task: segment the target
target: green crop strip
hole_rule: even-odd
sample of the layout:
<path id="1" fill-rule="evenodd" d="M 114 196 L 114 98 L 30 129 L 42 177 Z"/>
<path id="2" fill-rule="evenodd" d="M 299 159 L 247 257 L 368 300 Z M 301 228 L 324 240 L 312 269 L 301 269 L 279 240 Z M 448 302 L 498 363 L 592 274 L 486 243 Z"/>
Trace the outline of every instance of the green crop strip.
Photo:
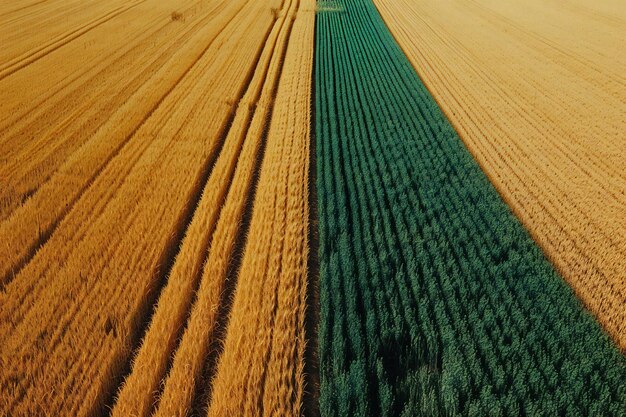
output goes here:
<path id="1" fill-rule="evenodd" d="M 452 128 L 394 40 L 370 0 L 319 2 L 316 32 L 315 105 L 317 152 L 317 181 L 320 233 L 320 404 L 322 416 L 405 416 L 428 415 L 509 416 L 618 416 L 626 410 L 626 362 L 592 317 L 588 314 L 506 206 Z"/>

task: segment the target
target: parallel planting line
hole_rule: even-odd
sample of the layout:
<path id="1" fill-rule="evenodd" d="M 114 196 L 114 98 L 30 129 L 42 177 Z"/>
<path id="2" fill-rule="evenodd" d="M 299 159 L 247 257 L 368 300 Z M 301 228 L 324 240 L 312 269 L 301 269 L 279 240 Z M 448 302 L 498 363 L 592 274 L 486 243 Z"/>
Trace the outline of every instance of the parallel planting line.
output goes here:
<path id="1" fill-rule="evenodd" d="M 218 2 L 205 14 L 200 14 L 197 19 L 191 19 L 185 25 L 171 24 L 168 20 L 163 24 L 162 13 L 156 11 L 146 18 L 148 31 L 132 22 L 127 30 L 134 41 L 129 47 L 111 55 L 69 85 L 61 86 L 62 92 L 49 101 L 34 104 L 38 111 L 30 111 L 27 120 L 18 120 L 9 131 L 0 131 L 0 148 L 4 148 L 4 157 L 7 162 L 0 170 L 5 186 L 0 191 L 0 222 L 4 220 L 51 179 L 55 181 L 54 175 L 69 158 L 82 147 L 90 148 L 89 152 L 82 155 L 94 159 L 94 142 L 114 143 L 116 139 L 131 133 L 137 120 L 135 115 L 144 113 L 156 98 L 170 87 L 170 82 L 162 79 L 155 84 L 156 77 L 164 74 L 163 67 L 170 68 L 172 78 L 183 70 L 189 56 L 198 53 L 203 44 L 217 35 L 220 28 L 206 25 L 225 4 Z M 115 42 L 108 40 L 110 47 L 115 50 L 129 42 L 117 35 Z M 71 56 L 72 51 L 65 51 L 54 58 L 56 62 L 62 65 L 65 57 Z M 54 86 L 46 81 L 36 87 L 45 91 L 46 84 Z M 75 72 L 81 68 L 71 66 L 66 71 Z M 141 90 L 142 85 L 150 82 L 151 88 Z M 45 74 L 47 69 L 38 67 L 40 74 Z M 136 95 L 138 91 L 143 95 L 138 103 Z M 101 94 L 104 84 L 109 94 Z M 133 15 L 127 15 L 123 19 L 133 19 Z M 131 120 L 119 119 L 120 114 Z M 120 19 L 119 25 L 123 25 L 124 20 Z M 46 195 L 44 202 L 50 203 Z M 56 190 L 53 194 L 64 193 Z M 120 107 L 126 110 L 120 113 Z M 9 80 L 2 82 L 5 86 Z"/>
<path id="2" fill-rule="evenodd" d="M 50 0 L 39 0 L 27 5 L 10 10 L 0 14 L 0 16 L 4 16 L 9 14 L 24 10 L 31 7 L 45 2 Z"/>
<path id="3" fill-rule="evenodd" d="M 237 242 L 249 235 L 246 224 L 252 201 L 258 188 L 255 184 L 265 142 L 266 130 L 272 116 L 273 96 L 280 77 L 284 51 L 290 41 L 290 28 L 294 14 L 294 3 L 285 2 L 282 9 L 277 10 L 278 24 L 272 36 L 277 41 L 268 69 L 268 79 L 255 107 L 255 111 L 228 195 L 220 214 L 203 272 L 202 279 L 193 308 L 170 372 L 165 382 L 165 387 L 156 416 L 184 415 L 193 409 L 197 411 L 205 409 L 206 403 L 215 393 L 211 384 L 212 374 L 221 349 L 211 350 L 222 343 L 219 339 L 223 324 L 228 323 L 228 333 L 232 325 L 228 316 L 221 317 L 217 314 L 230 314 L 230 294 L 235 283 L 238 292 L 241 281 L 233 276 L 238 272 L 232 265 L 238 266 L 240 257 L 236 252 L 240 250 Z M 255 203 L 254 210 L 258 209 Z"/>
<path id="4" fill-rule="evenodd" d="M 151 15 L 146 26 L 137 25 L 127 31 L 134 39 L 130 43 L 122 37 L 107 41 L 115 51 L 90 67 L 83 66 L 66 68 L 77 77 L 68 77 L 67 81 L 59 85 L 43 82 L 36 87 L 46 91 L 34 102 L 24 107 L 24 112 L 7 121 L 6 128 L 0 129 L 0 146 L 6 149 L 5 154 L 7 163 L 1 171 L 12 172 L 17 176 L 34 175 L 29 171 L 52 170 L 56 169 L 58 148 L 63 151 L 76 148 L 91 137 L 96 130 L 144 83 L 148 80 L 184 45 L 215 16 L 206 14 L 175 31 L 167 20 L 164 24 L 161 14 L 156 13 Z M 66 57 L 71 56 L 72 51 L 65 51 L 55 58 L 55 63 L 62 66 Z M 101 92 L 102 84 L 106 85 L 109 92 L 116 92 L 103 101 Z M 45 73 L 47 68 L 40 68 L 40 73 Z"/>
<path id="5" fill-rule="evenodd" d="M 93 186 L 85 190 L 89 198 L 81 197 L 83 205 L 73 209 L 75 218 L 79 216 L 96 218 L 101 215 L 109 200 L 119 193 L 118 187 L 128 181 L 127 177 L 147 149 L 154 147 L 154 143 L 158 131 L 160 138 L 174 130 L 173 134 L 180 134 L 181 127 L 172 123 L 177 113 L 183 113 L 188 110 L 182 109 L 176 103 L 195 92 L 192 84 L 187 82 L 182 86 L 171 90 L 160 106 L 156 107 L 155 114 L 146 118 L 144 114 L 138 112 L 137 116 L 145 118 L 144 122 L 127 144 L 121 150 L 123 155 L 109 160 L 102 174 L 96 177 L 95 184 L 101 181 L 116 185 L 107 187 L 106 195 L 96 194 L 102 190 L 93 190 Z M 24 281 L 15 286 L 21 297 L 7 297 L 6 302 L 1 305 L 0 314 L 8 314 L 2 318 L 7 321 L 10 314 L 12 322 L 19 321 L 32 306 L 31 304 L 36 298 L 37 293 L 49 290 L 45 287 L 54 285 L 54 282 L 33 279 L 29 276 L 23 276 Z M 189 72 L 201 73 L 212 65 L 208 58 L 204 36 L 198 36 L 199 47 L 204 51 L 199 58 L 194 58 L 195 65 L 187 67 L 184 59 L 173 61 L 180 65 L 184 65 L 188 72 L 186 77 L 190 76 Z M 210 33 L 220 34 L 217 39 L 223 38 L 234 29 L 229 26 L 237 13 L 219 16 L 215 19 L 223 19 L 228 30 L 219 30 L 221 25 L 213 24 Z M 73 233 L 71 242 L 67 236 L 63 237 L 68 245 L 75 244 L 84 238 L 85 230 L 89 228 L 89 224 L 85 219 Z M 79 160 L 88 160 L 92 152 L 77 156 Z M 219 49 L 214 39 L 208 43 L 211 50 Z M 173 77 L 177 75 L 176 71 L 166 68 L 162 69 Z M 97 146 L 108 146 L 106 140 L 94 141 Z M 208 92 L 200 91 L 212 98 L 214 93 L 208 88 Z M 241 11 L 242 3 L 234 4 L 235 10 Z M 64 253 L 57 253 L 57 259 L 63 259 Z M 65 176 L 70 179 L 75 176 L 69 173 Z M 213 79 L 207 88 L 217 82 Z M 197 107 L 197 112 L 205 109 L 202 107 Z M 132 100 L 128 105 L 134 106 Z M 185 80 L 183 77 L 177 84 Z M 13 292 L 10 288 L 6 292 Z M 167 129 L 168 124 L 173 126 Z M 76 169 L 80 173 L 82 169 Z"/>
<path id="6" fill-rule="evenodd" d="M 219 45 L 214 45 L 185 77 L 81 198 L 50 239 L 1 296 L 0 310 L 7 320 L 2 319 L 2 363 L 4 370 L 0 377 L 0 411 L 32 415 L 42 404 L 53 414 L 87 415 L 101 407 L 119 372 L 127 361 L 142 322 L 141 316 L 160 275 L 161 264 L 181 223 L 181 214 L 195 185 L 189 178 L 198 178 L 206 161 L 216 150 L 220 128 L 227 118 L 232 104 L 248 74 L 244 64 L 250 63 L 263 39 L 258 31 L 262 23 L 254 18 L 265 5 L 247 2 L 246 19 L 241 18 L 220 33 Z M 150 144 L 126 176 L 118 178 L 116 173 L 139 146 L 146 141 Z M 17 298 L 31 298 L 24 307 L 4 302 Z M 75 348 L 78 339 L 82 347 L 78 352 Z M 120 280 L 119 276 L 130 276 L 134 279 Z"/>
<path id="7" fill-rule="evenodd" d="M 397 0 L 377 3 L 391 30 L 422 78 L 485 172 L 514 212 L 587 308 L 592 312 L 622 350 L 626 349 L 626 236 L 626 178 L 621 174 L 626 167 L 622 137 L 625 126 L 622 110 L 626 101 L 623 77 L 616 77 L 624 62 L 617 39 L 626 33 L 599 21 L 593 22 L 578 9 L 563 8 L 561 4 L 533 0 L 524 5 L 511 1 L 492 2 L 480 1 L 481 7 L 470 7 L 467 2 L 442 2 L 432 3 Z M 539 9 L 552 18 L 549 24 L 537 22 L 527 14 L 530 9 Z M 555 45 L 569 52 L 566 56 L 537 42 L 537 38 L 550 38 Z M 593 68 L 579 65 L 591 59 L 597 64 Z M 525 28 L 524 36 L 511 26 Z M 500 15 L 506 16 L 507 25 L 501 25 Z M 572 25 L 580 26 L 579 31 L 571 32 Z M 470 21 L 472 26 L 469 34 L 465 29 Z M 581 40 L 578 33 L 590 33 Z"/>
<path id="8" fill-rule="evenodd" d="M 39 7 L 35 7 L 15 16 L 5 17 L 0 25 L 0 30 L 4 30 L 8 27 L 10 29 L 12 25 L 26 23 L 20 26 L 21 31 L 10 31 L 11 35 L 7 40 L 12 43 L 18 38 L 31 30 L 35 31 L 43 27 L 49 28 L 57 24 L 62 27 L 67 25 L 67 22 L 60 23 L 59 16 L 65 16 L 74 15 L 82 9 L 85 10 L 86 7 L 93 8 L 95 2 L 88 0 L 80 1 L 76 0 L 56 1 L 47 0 L 43 2 L 37 4 L 46 3 Z"/>
<path id="9" fill-rule="evenodd" d="M 158 9 L 145 16 L 143 21 L 135 21 L 125 27 L 125 34 L 134 41 L 118 44 L 117 37 L 114 43 L 109 36 L 106 40 L 107 44 L 113 49 L 109 54 L 81 62 L 79 66 L 74 63 L 70 66 L 65 60 L 72 57 L 76 49 L 65 48 L 46 64 L 43 70 L 47 72 L 51 69 L 64 73 L 62 79 L 54 83 L 37 76 L 37 82 L 35 90 L 43 90 L 24 106 L 19 106 L 18 111 L 2 115 L 3 119 L 0 123 L 0 131 L 2 138 L 1 145 L 6 146 L 7 140 L 14 137 L 17 132 L 17 127 L 22 128 L 28 123 L 36 126 L 37 122 L 41 123 L 42 118 L 49 117 L 46 112 L 47 108 L 44 104 L 54 100 L 58 103 L 70 96 L 69 92 L 74 92 L 113 68 L 120 62 L 124 61 L 127 57 L 137 46 L 149 41 L 154 42 L 158 33 L 172 23 L 164 19 Z M 92 46 L 97 46 L 96 42 L 85 40 L 90 43 L 90 48 L 84 47 L 85 55 L 90 56 Z M 129 19 L 133 19 L 133 13 L 128 14 L 114 23 L 119 24 Z M 87 35 L 93 37 L 98 35 L 99 31 L 103 31 L 107 27 L 100 27 Z M 157 45 L 153 43 L 149 49 L 153 49 Z M 36 133 L 36 129 L 26 131 Z M 15 82 L 19 82 L 16 76 Z"/>
<path id="10" fill-rule="evenodd" d="M 306 332 L 305 321 L 307 304 L 308 216 L 309 114 L 313 49 L 314 2 L 307 0 L 298 4 L 283 63 L 264 155 L 247 242 L 237 282 L 226 338 L 213 383 L 208 416 L 241 415 L 301 415 L 304 406 Z"/>
<path id="11" fill-rule="evenodd" d="M 626 405 L 626 361 L 559 276 L 502 200 L 456 133 L 389 32 L 371 0 L 318 2 L 316 45 L 316 90 L 317 184 L 320 228 L 320 404 L 322 416 L 509 415 L 620 415 Z"/>

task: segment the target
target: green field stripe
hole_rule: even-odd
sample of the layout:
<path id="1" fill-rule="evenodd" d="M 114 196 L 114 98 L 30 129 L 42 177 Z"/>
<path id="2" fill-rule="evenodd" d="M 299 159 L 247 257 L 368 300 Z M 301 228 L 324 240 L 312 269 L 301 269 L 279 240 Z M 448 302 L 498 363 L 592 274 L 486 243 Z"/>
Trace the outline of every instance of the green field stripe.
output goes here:
<path id="1" fill-rule="evenodd" d="M 315 71 L 315 122 L 317 146 L 317 184 L 320 236 L 320 297 L 321 311 L 319 335 L 322 416 L 511 415 L 619 416 L 626 411 L 626 361 L 579 302 L 498 195 L 435 102 L 392 37 L 371 0 L 318 2 Z"/>

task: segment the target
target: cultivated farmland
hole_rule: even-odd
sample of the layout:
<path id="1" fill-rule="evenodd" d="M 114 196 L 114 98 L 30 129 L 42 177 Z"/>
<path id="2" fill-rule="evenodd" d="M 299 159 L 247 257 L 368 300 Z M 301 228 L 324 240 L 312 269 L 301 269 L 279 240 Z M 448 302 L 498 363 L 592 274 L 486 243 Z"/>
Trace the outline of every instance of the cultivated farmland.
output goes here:
<path id="1" fill-rule="evenodd" d="M 621 349 L 626 350 L 626 55 L 626 8 L 621 0 L 580 1 L 450 0 L 428 2 L 409 0 L 387 2 L 376 0 L 376 4 L 394 36 L 474 156 L 503 197 L 577 294 L 617 342 Z"/>
<path id="2" fill-rule="evenodd" d="M 371 0 L 333 2 L 335 7 L 318 13 L 316 58 L 316 116 L 320 242 L 320 411 L 326 416 L 379 415 L 431 415 L 620 415 L 626 405 L 626 364 L 612 343 L 558 275 L 499 196 L 439 108 L 392 37 Z"/>
<path id="3" fill-rule="evenodd" d="M 210 374 L 215 368 L 216 380 L 211 408 L 257 406 L 297 413 L 303 389 L 304 319 L 306 284 L 308 204 L 308 151 L 314 7 L 313 2 L 143 2 L 92 10 L 94 24 L 82 35 L 86 7 L 56 2 L 31 16 L 28 8 L 14 12 L 16 24 L 80 13 L 50 42 L 56 44 L 78 35 L 79 41 L 68 43 L 82 52 L 90 42 L 106 49 L 85 56 L 66 46 L 49 53 L 35 52 L 27 41 L 9 57 L 20 64 L 5 65 L 0 87 L 2 95 L 3 194 L 1 240 L 6 247 L 2 259 L 1 332 L 0 415 L 93 415 L 111 409 L 113 415 L 181 415 L 208 407 Z M 255 327 L 236 328 L 239 316 L 251 320 L 251 308 L 260 316 Z M 243 332 L 252 342 L 264 337 L 266 343 L 250 351 L 237 334 Z M 251 379 L 265 386 L 259 399 L 246 393 Z M 37 80 L 28 94 L 17 94 L 31 80 Z M 225 327 L 233 297 L 232 326 Z M 219 334 L 229 348 L 222 358 Z M 232 359 L 242 368 L 230 374 Z M 243 381 L 227 381 L 236 376 L 247 376 Z M 267 283 L 257 286 L 257 276 Z"/>
<path id="4" fill-rule="evenodd" d="M 492 0 L 266 0 L 13 0 L 0 6 L 0 416 L 322 416 L 621 416 L 626 414 L 626 360 L 624 355 L 626 296 L 626 170 L 624 53 L 626 13 L 615 0 L 496 1 Z"/>

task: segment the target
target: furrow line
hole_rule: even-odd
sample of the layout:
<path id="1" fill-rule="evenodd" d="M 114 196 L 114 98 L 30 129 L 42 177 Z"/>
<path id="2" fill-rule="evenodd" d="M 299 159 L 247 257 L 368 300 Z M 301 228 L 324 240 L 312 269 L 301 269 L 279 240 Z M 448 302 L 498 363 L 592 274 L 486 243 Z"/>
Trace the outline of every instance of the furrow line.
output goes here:
<path id="1" fill-rule="evenodd" d="M 235 291 L 224 347 L 213 382 L 208 415 L 301 415 L 303 405 L 305 345 L 305 319 L 307 304 L 307 264 L 308 255 L 307 232 L 308 209 L 307 182 L 309 148 L 310 94 L 293 96 L 292 91 L 310 91 L 311 81 L 309 69 L 313 62 L 314 4 L 311 0 L 291 5 L 297 8 L 282 68 L 257 191 L 248 237 Z"/>
<path id="2" fill-rule="evenodd" d="M 122 60 L 110 65 L 81 85 L 72 93 L 55 103 L 48 103 L 48 114 L 34 114 L 36 121 L 22 127 L 22 131 L 13 136 L 13 142 L 21 142 L 19 146 L 15 143 L 2 145 L 21 152 L 6 157 L 13 163 L 7 163 L 0 175 L 6 175 L 6 188 L 0 191 L 0 200 L 2 204 L 0 211 L 0 220 L 4 220 L 49 180 L 58 169 L 71 155 L 82 147 L 93 147 L 89 140 L 103 140 L 103 135 L 96 133 L 101 129 L 112 129 L 107 123 L 111 117 L 119 117 L 118 109 L 126 104 L 139 89 L 155 75 L 162 73 L 162 66 L 171 66 L 170 60 L 180 48 L 181 41 L 186 47 L 193 48 L 193 43 L 187 44 L 189 38 L 204 26 L 211 15 L 207 14 L 183 31 L 171 39 L 161 48 L 157 48 L 159 53 L 152 59 L 155 47 L 145 49 L 146 37 L 122 54 Z M 116 85 L 116 92 L 104 100 L 96 87 L 104 80 Z M 167 81 L 151 86 L 150 95 L 154 98 L 169 87 Z M 122 125 L 115 128 L 122 127 L 124 131 L 108 132 L 113 138 L 132 131 L 133 126 Z M 136 113 L 141 110 L 147 111 L 146 106 L 152 105 L 147 95 L 137 108 L 130 109 Z M 140 67 L 131 69 L 136 73 L 134 77 L 128 77 L 128 72 L 119 69 L 130 63 Z M 163 25 L 154 32 L 145 36 L 161 35 Z M 134 51 L 135 58 L 138 53 L 143 60 L 137 59 L 129 61 L 132 55 L 125 57 Z M 56 114 L 68 113 L 63 121 L 57 119 Z M 29 140 L 24 140 L 23 134 L 27 133 L 36 136 Z M 143 46 L 143 50 L 137 49 Z M 82 102 L 80 106 L 75 105 Z"/>
<path id="3" fill-rule="evenodd" d="M 218 339 L 227 319 L 230 302 L 228 294 L 236 284 L 236 279 L 229 279 L 238 258 L 238 247 L 245 235 L 247 205 L 256 188 L 255 183 L 261 155 L 264 150 L 265 130 L 271 115 L 272 100 L 268 98 L 268 92 L 277 81 L 276 74 L 276 53 L 270 48 L 270 57 L 266 85 L 256 105 L 250 128 L 225 202 L 220 214 L 205 263 L 202 278 L 186 328 L 174 358 L 157 411 L 155 415 L 181 415 L 194 408 L 203 406 L 202 401 L 211 394 L 209 380 L 219 352 L 210 350 L 220 346 Z M 281 23 L 274 34 L 276 40 L 271 43 L 283 42 L 285 21 L 287 20 L 279 10 L 279 19 Z M 225 312 L 225 316 L 218 316 L 217 312 Z"/>
<path id="4" fill-rule="evenodd" d="M 0 14 L 0 16 L 4 16 L 9 14 L 18 12 L 37 5 L 47 2 L 49 0 L 41 0 L 33 3 L 29 4 L 25 6 L 20 7 L 16 9 L 10 10 L 4 13 Z"/>
<path id="5" fill-rule="evenodd" d="M 558 4 L 533 1 L 526 7 L 500 2 L 477 1 L 478 9 L 456 2 L 418 5 L 400 2 L 380 4 L 380 9 L 399 42 L 431 91 L 501 195 L 572 288 L 623 350 L 626 318 L 621 307 L 625 299 L 623 214 L 626 207 L 623 178 L 617 173 L 623 171 L 619 134 L 624 129 L 618 110 L 626 99 L 615 83 L 593 84 L 586 81 L 589 77 L 599 79 L 594 69 L 567 72 L 556 63 L 563 60 L 559 53 L 537 45 L 538 39 L 528 39 L 527 47 L 518 33 L 511 39 L 523 48 L 510 48 L 505 27 L 494 20 L 494 13 L 504 16 L 516 32 L 521 26 L 532 35 L 549 39 L 556 46 L 565 48 L 578 58 L 587 60 L 594 56 L 614 57 L 620 31 L 599 22 L 594 22 L 598 30 L 585 37 L 583 46 L 575 35 L 569 36 L 570 16 L 584 24 L 585 20 L 575 8 L 564 14 Z M 542 27 L 530 19 L 526 11 L 532 10 L 546 10 L 546 17 L 553 16 L 553 25 Z M 456 29 L 464 26 L 470 19 L 485 16 L 484 25 L 476 25 L 468 36 Z M 594 68 L 605 68 L 610 76 L 621 60 L 598 60 Z M 539 54 L 552 56 L 545 66 L 536 64 Z M 486 79 L 481 69 L 487 66 L 491 69 Z M 486 111 L 472 112 L 478 106 Z"/>
<path id="6" fill-rule="evenodd" d="M 318 2 L 316 42 L 316 125 L 320 230 L 320 406 L 323 416 L 429 415 L 534 415 L 540 413 L 571 415 L 602 411 L 603 415 L 618 415 L 625 405 L 619 382 L 626 373 L 626 361 L 557 273 L 500 197 L 440 109 L 389 32 L 371 0 Z"/>
<path id="7" fill-rule="evenodd" d="M 198 132 L 199 125 L 209 126 L 211 133 L 223 117 L 221 109 L 230 107 L 224 104 L 217 108 L 209 98 L 223 90 L 227 97 L 238 88 L 247 74 L 236 66 L 236 59 L 248 57 L 244 55 L 231 56 L 231 51 L 253 55 L 253 46 L 224 34 L 220 39 L 221 51 L 217 44 L 211 52 L 211 59 L 220 51 L 223 60 L 204 59 L 206 68 L 193 69 L 193 77 L 185 79 L 185 88 L 180 88 L 178 100 L 167 100 L 168 104 L 176 104 L 171 119 L 121 186 L 115 200 L 108 203 L 103 215 L 89 223 L 90 235 L 71 249 L 70 257 L 63 265 L 55 264 L 48 266 L 43 261 L 53 253 L 49 242 L 40 253 L 37 266 L 30 263 L 28 269 L 38 268 L 43 275 L 38 281 L 48 281 L 47 276 L 55 273 L 57 285 L 45 294 L 46 304 L 40 297 L 35 301 L 38 317 L 28 314 L 27 320 L 11 332 L 9 341 L 2 349 L 11 357 L 31 355 L 33 366 L 20 370 L 7 369 L 7 378 L 15 372 L 27 374 L 26 389 L 37 401 L 20 403 L 15 412 L 31 410 L 41 401 L 49 401 L 48 407 L 53 410 L 72 409 L 81 415 L 98 406 L 111 383 L 111 378 L 131 353 L 133 333 L 138 326 L 135 313 L 146 307 L 145 298 L 151 293 L 164 249 L 169 245 L 171 234 L 180 218 L 180 202 L 190 190 L 185 178 L 190 175 L 194 178 L 200 173 L 202 164 L 216 147 L 215 141 Z M 64 343 L 51 345 L 52 341 L 47 335 L 39 342 L 39 349 L 19 340 L 37 338 L 37 327 L 45 325 L 40 318 L 58 316 L 54 338 Z M 74 361 L 75 352 L 67 344 L 77 336 L 87 337 L 84 360 Z M 73 393 L 74 400 L 83 399 L 81 403 L 61 401 L 68 396 L 59 395 L 51 399 L 39 392 L 45 386 L 56 386 L 56 392 Z M 98 232 L 107 229 L 110 243 L 102 249 L 117 245 L 113 257 L 99 251 Z M 112 285 L 117 274 L 124 270 L 137 278 L 133 281 Z M 137 213 L 135 220 L 120 222 L 114 220 L 127 209 Z M 78 296 L 58 310 L 58 303 L 68 292 L 78 292 Z M 230 28 L 235 32 L 247 24 L 255 31 L 251 17 Z M 97 317 L 88 313 L 94 304 L 101 304 Z M 160 182 L 164 175 L 174 181 L 172 188 Z M 37 376 L 42 378 L 42 386 L 28 386 Z M 63 234 L 70 232 L 72 225 L 64 221 Z M 136 194 L 137 201 L 122 198 L 129 193 Z M 226 81 L 220 75 L 227 72 L 234 79 Z M 73 363 L 68 369 L 59 367 L 61 363 Z M 52 238 L 57 242 L 62 238 L 57 231 Z M 206 89 L 194 89 L 199 83 L 206 85 Z M 20 289 L 11 284 L 12 293 Z M 44 352 L 49 360 L 42 364 Z M 176 120 L 183 120 L 183 126 L 177 125 Z M 168 199 L 175 204 L 163 204 Z M 84 276 L 80 269 L 88 270 Z M 3 399 L 10 400 L 8 393 Z M 149 235 L 153 240 L 144 240 Z"/>

